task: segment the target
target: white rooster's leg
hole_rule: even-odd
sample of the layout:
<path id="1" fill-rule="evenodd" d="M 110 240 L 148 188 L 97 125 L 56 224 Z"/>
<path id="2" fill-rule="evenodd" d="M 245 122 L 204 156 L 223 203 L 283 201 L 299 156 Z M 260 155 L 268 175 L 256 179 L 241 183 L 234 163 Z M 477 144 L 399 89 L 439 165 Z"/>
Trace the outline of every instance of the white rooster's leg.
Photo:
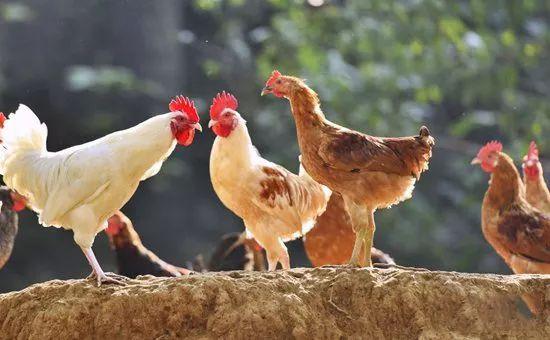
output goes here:
<path id="1" fill-rule="evenodd" d="M 97 279 L 98 286 L 101 286 L 102 283 L 114 283 L 118 284 L 125 285 L 125 283 L 121 281 L 109 277 L 104 273 L 95 256 L 91 248 L 85 248 L 81 247 L 81 248 L 93 270 L 90 276 L 93 277 L 95 276 Z"/>

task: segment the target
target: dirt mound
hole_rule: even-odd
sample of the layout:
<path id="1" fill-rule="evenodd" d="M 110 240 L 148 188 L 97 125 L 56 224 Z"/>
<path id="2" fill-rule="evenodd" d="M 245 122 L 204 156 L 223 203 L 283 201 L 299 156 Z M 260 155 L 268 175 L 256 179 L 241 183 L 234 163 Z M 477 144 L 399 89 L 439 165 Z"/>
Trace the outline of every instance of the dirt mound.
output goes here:
<path id="1" fill-rule="evenodd" d="M 550 338 L 550 275 L 507 276 L 387 269 L 325 268 L 258 273 L 251 272 L 210 273 L 181 278 L 165 278 L 141 277 L 136 280 L 127 280 L 128 286 L 103 286 L 99 289 L 87 280 L 52 281 L 34 285 L 22 291 L 0 295 L 0 338 L 39 339 L 106 339 L 115 338 L 152 339 L 193 338 L 279 338 L 284 339 L 341 338 L 436 339 L 473 337 L 492 338 Z M 542 297 L 542 315 L 531 317 L 519 296 L 526 293 Z"/>

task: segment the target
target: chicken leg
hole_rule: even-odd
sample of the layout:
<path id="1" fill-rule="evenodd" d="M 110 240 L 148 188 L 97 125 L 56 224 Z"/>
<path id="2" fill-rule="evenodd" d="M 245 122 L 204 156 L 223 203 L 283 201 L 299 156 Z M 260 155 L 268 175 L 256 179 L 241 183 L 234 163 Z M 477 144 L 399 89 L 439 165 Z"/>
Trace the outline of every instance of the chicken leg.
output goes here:
<path id="1" fill-rule="evenodd" d="M 369 210 L 368 219 L 367 229 L 364 238 L 363 242 L 364 240 L 365 249 L 369 251 L 364 251 L 366 266 L 371 267 L 372 267 L 371 251 L 373 246 L 373 241 L 375 229 L 374 212 L 373 210 Z"/>
<path id="2" fill-rule="evenodd" d="M 280 262 L 283 270 L 287 270 L 290 269 L 290 262 L 287 248 L 286 247 L 280 238 L 277 238 L 273 245 L 270 249 L 266 248 L 267 257 L 268 263 L 268 271 L 272 271 L 276 270 L 277 264 Z"/>
<path id="3" fill-rule="evenodd" d="M 343 196 L 346 207 L 352 221 L 353 228 L 356 234 L 356 237 L 352 254 L 349 264 L 353 266 L 361 266 L 361 262 L 360 255 L 362 246 L 365 245 L 365 260 L 366 266 L 370 267 L 372 266 L 371 257 L 372 240 L 374 231 L 374 227 L 373 210 L 364 206 L 357 204 L 352 200 L 344 196 Z"/>
<path id="4" fill-rule="evenodd" d="M 112 278 L 108 277 L 102 269 L 97 260 L 91 248 L 85 248 L 81 247 L 81 248 L 93 270 L 89 278 L 96 278 L 97 280 L 98 288 L 103 283 L 113 283 L 123 285 L 125 285 L 125 283 L 119 280 Z"/>

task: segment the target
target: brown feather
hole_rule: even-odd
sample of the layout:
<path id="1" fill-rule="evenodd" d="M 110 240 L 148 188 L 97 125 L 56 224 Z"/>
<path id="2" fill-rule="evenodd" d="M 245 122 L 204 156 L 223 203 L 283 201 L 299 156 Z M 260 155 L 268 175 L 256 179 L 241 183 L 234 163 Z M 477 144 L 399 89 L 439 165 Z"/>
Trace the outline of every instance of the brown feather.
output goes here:
<path id="1" fill-rule="evenodd" d="M 289 206 L 293 206 L 293 197 L 290 185 L 287 179 L 288 172 L 285 168 L 269 167 L 265 166 L 260 169 L 267 177 L 260 182 L 261 187 L 260 198 L 266 201 L 270 207 L 274 207 L 277 200 L 277 196 L 281 196 L 287 201 Z"/>

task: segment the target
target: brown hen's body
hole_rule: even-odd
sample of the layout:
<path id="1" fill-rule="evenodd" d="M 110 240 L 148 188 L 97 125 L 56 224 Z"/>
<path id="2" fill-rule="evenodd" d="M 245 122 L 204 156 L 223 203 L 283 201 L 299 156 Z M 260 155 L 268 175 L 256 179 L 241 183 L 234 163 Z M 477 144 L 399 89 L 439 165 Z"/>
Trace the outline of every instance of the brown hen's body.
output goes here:
<path id="1" fill-rule="evenodd" d="M 348 212 L 353 222 L 354 230 L 357 235 L 350 263 L 359 264 L 359 251 L 362 246 L 370 250 L 375 227 L 373 214 L 375 210 L 389 207 L 411 197 L 414 186 L 420 175 L 427 167 L 434 141 L 427 128 L 422 127 L 418 136 L 395 138 L 384 138 L 371 136 L 342 127 L 327 120 L 321 110 L 317 94 L 300 80 L 293 77 L 284 77 L 286 81 L 291 82 L 291 89 L 286 96 L 290 100 L 292 112 L 296 124 L 298 141 L 302 156 L 302 164 L 313 179 L 342 195 Z M 367 265 L 371 265 L 369 250 L 366 255 Z"/>
<path id="2" fill-rule="evenodd" d="M 115 251 L 116 255 L 119 274 L 132 278 L 142 275 L 151 275 L 159 277 L 177 277 L 190 274 L 190 270 L 172 265 L 162 260 L 143 245 L 139 236 L 135 230 L 130 219 L 119 210 L 109 220 L 109 226 L 106 232 L 109 237 L 111 248 Z M 119 228 L 116 233 L 112 233 L 110 229 L 113 225 Z"/>
<path id="3" fill-rule="evenodd" d="M 397 138 L 379 138 L 356 132 L 326 120 L 320 108 L 316 93 L 306 86 L 290 97 L 292 111 L 296 122 L 299 146 L 302 152 L 302 163 L 308 172 L 315 180 L 346 197 L 351 198 L 356 204 L 365 204 L 374 209 L 384 208 L 410 197 L 415 182 L 426 168 L 431 154 L 431 149 L 434 143 L 425 128 L 421 129 L 425 135 Z"/>

